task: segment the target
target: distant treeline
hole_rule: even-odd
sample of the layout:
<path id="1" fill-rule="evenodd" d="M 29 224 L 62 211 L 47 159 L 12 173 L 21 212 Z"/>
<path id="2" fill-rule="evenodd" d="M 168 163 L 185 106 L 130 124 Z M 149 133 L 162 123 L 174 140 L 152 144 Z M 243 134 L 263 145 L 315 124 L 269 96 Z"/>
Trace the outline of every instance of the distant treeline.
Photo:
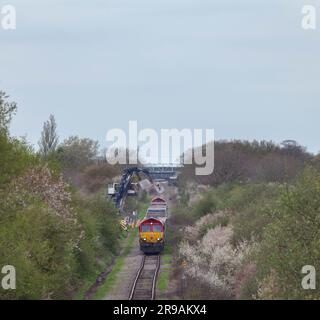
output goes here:
<path id="1" fill-rule="evenodd" d="M 208 176 L 196 176 L 195 173 L 194 165 L 185 165 L 180 179 L 180 183 L 185 183 L 188 181 L 193 181 L 202 184 L 213 186 L 217 186 L 223 183 L 236 182 L 234 181 L 245 182 L 262 182 L 279 182 L 292 181 L 307 163 L 311 163 L 316 160 L 316 157 L 306 151 L 305 147 L 299 145 L 296 141 L 288 140 L 279 145 L 271 141 L 253 141 L 253 142 L 237 140 L 227 141 L 222 140 L 215 142 L 215 151 L 214 172 Z M 203 151 L 205 154 L 205 147 Z"/>

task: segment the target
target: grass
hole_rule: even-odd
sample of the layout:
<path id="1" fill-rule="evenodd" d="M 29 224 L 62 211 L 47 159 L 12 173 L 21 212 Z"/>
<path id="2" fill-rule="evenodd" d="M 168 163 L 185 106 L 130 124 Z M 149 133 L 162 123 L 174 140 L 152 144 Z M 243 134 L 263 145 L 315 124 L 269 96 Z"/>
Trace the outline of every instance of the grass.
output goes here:
<path id="1" fill-rule="evenodd" d="M 92 300 L 102 300 L 110 291 L 113 288 L 117 281 L 117 276 L 120 271 L 121 271 L 125 264 L 125 260 L 129 253 L 133 247 L 137 234 L 137 228 L 136 228 L 131 231 L 131 232 L 126 240 L 125 248 L 122 253 L 118 258 L 112 270 L 108 275 L 105 281 L 99 288 L 97 292 L 92 296 Z"/>
<path id="2" fill-rule="evenodd" d="M 139 213 L 138 217 L 140 220 L 144 218 L 146 215 L 147 210 L 149 206 L 149 202 L 146 203 L 142 203 L 138 211 Z M 147 200 L 149 201 L 149 199 Z"/>
<path id="3" fill-rule="evenodd" d="M 172 262 L 172 249 L 171 245 L 167 243 L 164 252 L 161 257 L 162 265 L 162 267 L 157 280 L 157 289 L 160 294 L 162 294 L 166 292 L 168 288 L 170 277 L 170 273 Z"/>
<path id="4" fill-rule="evenodd" d="M 169 285 L 172 267 L 173 255 L 173 242 L 174 244 L 173 234 L 170 225 L 171 224 L 167 224 L 166 235 L 165 248 L 163 253 L 161 257 L 161 261 L 162 267 L 158 276 L 157 283 L 157 289 L 158 293 L 162 296 L 165 294 L 168 289 L 168 285 Z"/>
<path id="5" fill-rule="evenodd" d="M 163 270 L 162 270 L 159 278 L 157 284 L 157 289 L 162 293 L 166 291 L 169 283 L 170 271 L 171 270 L 165 269 Z"/>
<path id="6" fill-rule="evenodd" d="M 82 278 L 82 282 L 81 286 L 77 289 L 77 291 L 72 297 L 73 300 L 83 300 L 85 297 L 85 295 L 90 288 L 99 276 L 99 275 L 107 268 L 105 267 L 110 265 L 114 256 L 110 254 L 103 259 L 99 265 L 101 267 L 97 267 L 94 271 Z M 122 234 L 122 238 L 124 237 Z"/>
<path id="7" fill-rule="evenodd" d="M 75 295 L 73 298 L 73 300 L 83 300 L 87 291 L 89 290 L 92 285 L 96 280 L 100 273 L 98 272 L 95 274 L 93 274 L 88 277 L 85 280 L 84 278 L 83 284 L 79 290 Z"/>

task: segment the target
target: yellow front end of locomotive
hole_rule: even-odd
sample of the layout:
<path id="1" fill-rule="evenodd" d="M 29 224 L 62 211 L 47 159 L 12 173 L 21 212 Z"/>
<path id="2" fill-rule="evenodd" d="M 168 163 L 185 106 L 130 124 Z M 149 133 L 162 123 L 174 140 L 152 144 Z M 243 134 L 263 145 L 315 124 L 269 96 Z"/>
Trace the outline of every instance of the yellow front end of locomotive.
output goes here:
<path id="1" fill-rule="evenodd" d="M 144 232 L 140 233 L 140 242 L 143 243 L 153 243 L 151 244 L 159 243 L 163 243 L 164 237 L 163 232 Z"/>

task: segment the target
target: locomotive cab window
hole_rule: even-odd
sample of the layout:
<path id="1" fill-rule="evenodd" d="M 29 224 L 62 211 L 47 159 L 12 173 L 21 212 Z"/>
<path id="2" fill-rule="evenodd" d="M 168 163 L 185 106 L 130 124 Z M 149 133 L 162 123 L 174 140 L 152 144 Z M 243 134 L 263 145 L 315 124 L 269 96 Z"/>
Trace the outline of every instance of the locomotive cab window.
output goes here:
<path id="1" fill-rule="evenodd" d="M 142 224 L 141 231 L 144 232 L 150 232 L 151 230 L 151 225 L 144 224 L 143 226 Z"/>
<path id="2" fill-rule="evenodd" d="M 153 232 L 162 232 L 162 225 L 158 224 L 155 224 L 153 227 Z"/>

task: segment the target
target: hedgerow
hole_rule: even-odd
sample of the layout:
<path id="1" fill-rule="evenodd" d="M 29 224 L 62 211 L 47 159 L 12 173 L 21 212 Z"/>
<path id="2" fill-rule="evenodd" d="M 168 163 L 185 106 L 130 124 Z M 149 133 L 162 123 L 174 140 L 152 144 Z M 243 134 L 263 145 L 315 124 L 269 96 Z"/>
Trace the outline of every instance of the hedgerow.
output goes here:
<path id="1" fill-rule="evenodd" d="M 107 201 L 104 194 L 86 195 L 80 194 L 75 186 L 71 186 L 65 181 L 59 168 L 63 167 L 54 154 L 47 158 L 43 158 L 30 147 L 26 141 L 11 137 L 8 129 L 12 116 L 16 110 L 16 104 L 8 102 L 8 97 L 0 91 L 0 249 L 0 266 L 11 265 L 16 268 L 16 290 L 0 290 L 0 299 L 57 299 L 72 298 L 85 281 L 86 277 L 94 277 L 104 270 L 118 250 L 119 229 L 117 213 L 115 207 Z"/>

